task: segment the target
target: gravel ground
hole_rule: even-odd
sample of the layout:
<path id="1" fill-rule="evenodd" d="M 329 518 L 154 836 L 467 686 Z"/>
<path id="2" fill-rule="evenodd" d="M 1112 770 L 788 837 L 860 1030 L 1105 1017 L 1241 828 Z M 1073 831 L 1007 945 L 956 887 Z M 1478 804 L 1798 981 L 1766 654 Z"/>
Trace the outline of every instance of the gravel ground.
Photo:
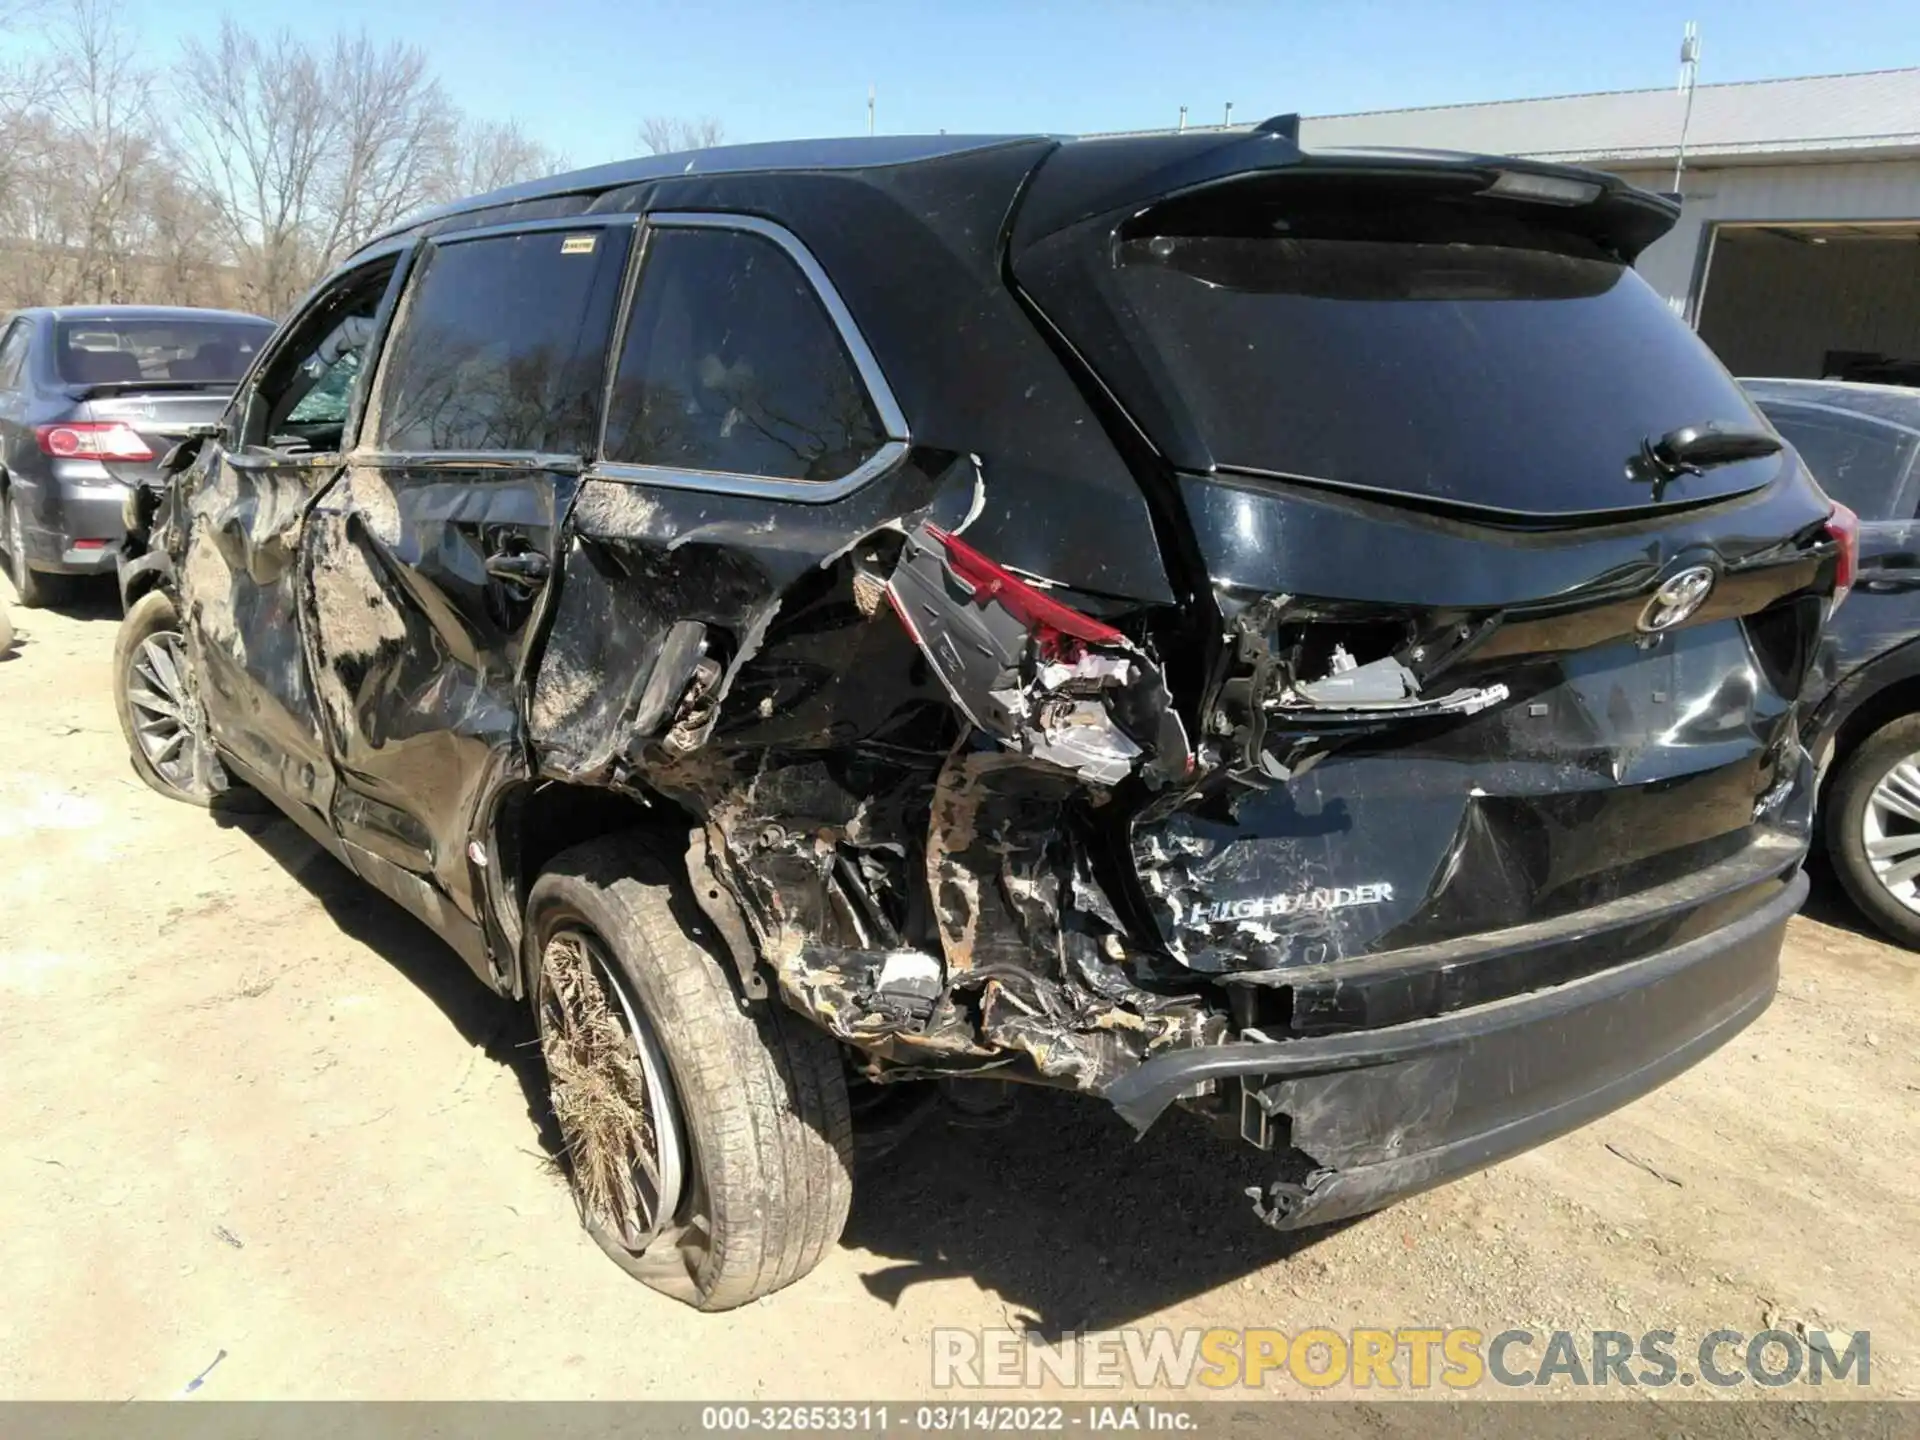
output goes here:
<path id="1" fill-rule="evenodd" d="M 129 771 L 107 692 L 116 610 L 104 591 L 58 611 L 13 611 L 21 643 L 0 666 L 0 1066 L 7 1105 L 0 1112 L 0 1395 L 116 1399 L 175 1395 L 224 1351 L 198 1392 L 209 1397 L 908 1397 L 930 1393 L 932 1327 L 1017 1327 L 1042 1334 L 1126 1326 L 1677 1330 L 1805 1328 L 1871 1332 L 1871 1395 L 1919 1397 L 1920 962 L 1862 932 L 1827 881 L 1788 935 L 1781 997 L 1757 1025 L 1692 1072 L 1619 1114 L 1488 1172 L 1359 1222 L 1298 1237 L 1265 1231 L 1239 1191 L 1255 1171 L 1181 1116 L 1139 1142 L 1095 1105 L 1038 1093 L 1003 1130 L 928 1129 L 862 1174 L 845 1242 L 809 1280 L 738 1313 L 700 1317 L 624 1278 L 581 1233 L 548 1155 L 539 1067 L 524 1023 L 419 924 L 348 875 L 284 821 L 221 822 L 152 794 Z"/>

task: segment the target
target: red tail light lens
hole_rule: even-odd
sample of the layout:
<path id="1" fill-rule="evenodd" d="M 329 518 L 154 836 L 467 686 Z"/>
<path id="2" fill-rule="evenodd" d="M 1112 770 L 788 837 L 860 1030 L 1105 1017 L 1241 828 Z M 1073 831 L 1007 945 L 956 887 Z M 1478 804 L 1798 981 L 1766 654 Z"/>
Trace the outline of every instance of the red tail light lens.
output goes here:
<path id="1" fill-rule="evenodd" d="M 1044 648 L 1054 648 L 1048 632 L 1093 644 L 1118 644 L 1125 639 L 1119 630 L 1056 601 L 951 534 L 930 525 L 927 531 L 945 547 L 949 571 L 970 589 L 981 603 L 993 598 L 1031 631 L 1038 632 Z"/>
<path id="2" fill-rule="evenodd" d="M 1843 505 L 1835 504 L 1824 531 L 1837 545 L 1835 580 L 1835 592 L 1831 608 L 1837 608 L 1853 587 L 1857 576 L 1859 548 L 1859 521 L 1855 512 Z"/>
<path id="3" fill-rule="evenodd" d="M 128 425 L 118 422 L 71 422 L 62 424 L 37 426 L 35 430 L 37 442 L 43 453 L 59 458 L 79 458 L 136 461 L 149 461 L 155 458 L 147 442 Z"/>

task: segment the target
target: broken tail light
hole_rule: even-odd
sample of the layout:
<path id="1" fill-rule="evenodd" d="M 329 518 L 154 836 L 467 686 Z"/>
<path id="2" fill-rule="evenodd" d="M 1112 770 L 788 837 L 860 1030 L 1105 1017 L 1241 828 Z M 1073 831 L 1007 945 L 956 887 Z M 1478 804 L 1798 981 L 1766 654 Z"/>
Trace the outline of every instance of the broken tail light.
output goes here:
<path id="1" fill-rule="evenodd" d="M 1058 602 L 948 532 L 928 524 L 925 531 L 945 548 L 949 572 L 983 605 L 994 599 L 1033 634 L 1044 656 L 1054 659 L 1079 647 L 1063 643 L 1062 636 L 1084 643 L 1109 645 L 1125 643 L 1121 631 Z"/>
<path id="2" fill-rule="evenodd" d="M 966 720 L 1008 749 L 1072 771 L 1097 785 L 1116 785 L 1135 770 L 1150 735 L 1156 759 L 1173 774 L 1183 773 L 1189 751 L 1157 668 L 1118 629 L 1067 606 L 942 529 L 923 523 L 909 535 L 886 589 L 896 612 Z M 1124 724 L 1110 707 L 1118 705 L 1127 718 Z"/>
<path id="3" fill-rule="evenodd" d="M 154 458 L 150 447 L 138 432 L 122 422 L 71 422 L 35 427 L 36 440 L 42 452 L 52 457 L 136 461 L 149 461 Z"/>
<path id="4" fill-rule="evenodd" d="M 1844 601 L 1854 584 L 1857 576 L 1859 553 L 1859 522 L 1857 514 L 1847 506 L 1836 503 L 1824 528 L 1825 532 L 1836 544 L 1835 590 L 1829 609 L 1829 613 Z"/>

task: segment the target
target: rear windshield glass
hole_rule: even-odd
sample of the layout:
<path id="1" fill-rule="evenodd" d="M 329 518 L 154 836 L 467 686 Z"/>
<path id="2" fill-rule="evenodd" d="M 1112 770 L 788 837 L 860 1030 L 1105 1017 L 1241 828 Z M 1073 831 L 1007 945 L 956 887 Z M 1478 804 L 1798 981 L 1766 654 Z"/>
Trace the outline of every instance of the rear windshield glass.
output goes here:
<path id="1" fill-rule="evenodd" d="M 56 367 L 61 380 L 69 384 L 177 382 L 231 385 L 238 381 L 273 330 L 269 322 L 238 319 L 129 319 L 59 321 L 55 336 Z"/>
<path id="2" fill-rule="evenodd" d="M 1482 224 L 1466 209 L 1386 204 L 1379 211 L 1331 214 L 1286 206 L 1258 211 L 1260 223 L 1228 233 L 1137 233 L 1119 245 L 1117 287 L 1169 385 L 1184 403 L 1217 465 L 1515 512 L 1571 512 L 1646 505 L 1651 491 L 1627 476 L 1642 441 L 1690 424 L 1760 425 L 1734 381 L 1663 301 L 1629 269 L 1577 237 L 1529 232 L 1503 213 Z M 1768 478 L 1774 462 L 1750 462 L 1715 472 L 1714 490 L 1742 489 Z"/>

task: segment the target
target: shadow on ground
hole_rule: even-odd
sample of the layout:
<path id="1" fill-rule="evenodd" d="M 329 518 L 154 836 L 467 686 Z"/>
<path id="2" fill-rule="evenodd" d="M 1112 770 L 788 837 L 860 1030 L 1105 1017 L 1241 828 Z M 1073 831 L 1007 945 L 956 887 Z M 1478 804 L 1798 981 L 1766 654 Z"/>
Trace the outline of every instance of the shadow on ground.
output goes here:
<path id="1" fill-rule="evenodd" d="M 1257 1153 L 1218 1136 L 1184 1113 L 1169 1114 L 1142 1139 L 1097 1101 L 1049 1091 L 1026 1091 L 1011 1123 L 992 1129 L 960 1129 L 936 1114 L 897 1150 L 861 1165 L 845 1242 L 885 1258 L 863 1278 L 874 1296 L 895 1305 L 910 1286 L 930 1280 L 964 1276 L 1003 1298 L 1012 1324 L 1052 1338 L 1067 1330 L 1118 1326 L 1241 1277 L 1310 1245 L 1332 1229 L 1284 1235 L 1266 1229 L 1254 1216 L 1245 1189 L 1268 1179 Z M 244 831 L 319 902 L 342 931 L 379 954 L 436 1005 L 468 1042 L 514 1072 L 542 1147 L 550 1157 L 560 1154 L 532 1023 L 524 1008 L 495 996 L 430 929 L 354 875 L 283 817 L 229 815 L 220 823 Z"/>
<path id="2" fill-rule="evenodd" d="M 525 1007 L 496 995 L 472 972 L 458 954 L 423 923 L 354 874 L 289 821 L 278 815 L 220 814 L 215 817 L 220 826 L 243 831 L 319 902 L 342 932 L 370 948 L 409 981 L 449 1019 L 468 1044 L 482 1046 L 488 1059 L 511 1070 L 522 1089 L 530 1121 L 546 1154 L 556 1158 L 561 1152 L 560 1136 L 552 1124 L 544 1072 L 532 1019 Z"/>
<path id="3" fill-rule="evenodd" d="M 1806 869 L 1810 882 L 1810 891 L 1800 913 L 1809 919 L 1878 942 L 1887 943 L 1887 937 L 1869 922 L 1847 894 L 1834 872 L 1825 854 L 1816 847 L 1807 862 Z"/>
<path id="4" fill-rule="evenodd" d="M 122 614 L 116 582 L 112 576 L 55 576 L 42 578 L 54 581 L 44 606 L 33 609 L 21 606 L 9 580 L 0 584 L 0 603 L 8 604 L 16 630 L 29 631 L 36 609 L 43 608 L 68 618 L 85 622 L 109 622 L 117 625 Z"/>
<path id="5" fill-rule="evenodd" d="M 1282 1235 L 1257 1220 L 1245 1191 L 1271 1178 L 1261 1156 L 1183 1113 L 1169 1113 L 1141 1139 L 1097 1100 L 1038 1089 L 1025 1092 L 1014 1123 L 994 1130 L 957 1129 L 936 1117 L 899 1149 L 861 1168 L 845 1241 L 888 1259 L 863 1277 L 869 1292 L 892 1305 L 916 1283 L 963 1275 L 1002 1297 L 1013 1325 L 1054 1341 L 1065 1331 L 1116 1327 L 1235 1280 L 1311 1246 L 1341 1226 Z"/>

